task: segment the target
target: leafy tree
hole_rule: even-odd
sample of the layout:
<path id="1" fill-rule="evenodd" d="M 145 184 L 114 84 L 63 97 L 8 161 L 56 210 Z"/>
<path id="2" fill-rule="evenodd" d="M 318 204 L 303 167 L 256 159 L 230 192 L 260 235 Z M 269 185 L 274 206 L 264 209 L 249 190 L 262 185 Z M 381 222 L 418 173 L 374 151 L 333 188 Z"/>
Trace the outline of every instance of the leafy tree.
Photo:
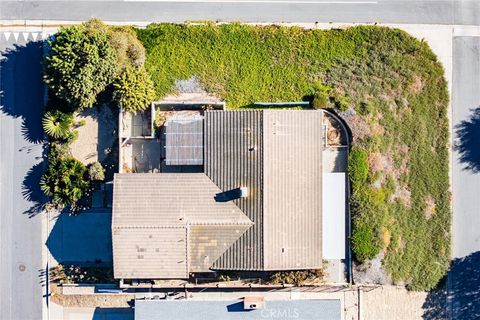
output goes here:
<path id="1" fill-rule="evenodd" d="M 89 188 L 90 184 L 87 178 L 87 168 L 79 161 L 71 157 L 57 157 L 49 156 L 49 165 L 42 177 L 40 183 L 41 190 L 48 196 L 52 198 L 53 203 L 64 206 L 73 205 L 84 196 Z"/>
<path id="2" fill-rule="evenodd" d="M 109 26 L 105 24 L 99 19 L 93 18 L 83 24 L 87 29 L 98 30 L 104 33 L 108 34 L 108 39 L 111 46 L 115 51 L 119 68 L 119 71 L 123 71 L 127 66 L 141 67 L 145 64 L 146 54 L 145 49 L 142 43 L 138 40 L 135 30 L 130 26 Z"/>
<path id="3" fill-rule="evenodd" d="M 142 44 L 137 38 L 136 33 L 129 27 L 110 27 L 109 32 L 109 40 L 111 45 L 116 52 L 119 68 L 122 70 L 129 66 L 140 68 L 144 65 L 146 57 L 145 49 Z"/>
<path id="4" fill-rule="evenodd" d="M 73 115 L 70 113 L 64 113 L 60 111 L 56 110 L 56 111 L 47 112 L 44 116 L 42 122 L 43 128 L 46 133 L 51 137 L 55 139 L 65 139 L 69 137 L 70 129 L 73 123 Z"/>
<path id="5" fill-rule="evenodd" d="M 91 107 L 99 93 L 103 91 L 113 80 L 116 74 L 117 66 L 115 53 L 109 43 L 107 34 L 101 31 L 80 25 L 61 28 L 52 40 L 49 40 L 50 49 L 50 53 L 45 59 L 45 73 L 44 80 L 50 90 L 59 98 L 67 102 L 72 111 L 89 107 Z"/>
<path id="6" fill-rule="evenodd" d="M 153 101 L 155 97 L 154 85 L 145 69 L 144 68 L 127 67 L 120 75 L 114 84 L 115 93 L 114 94 L 117 100 L 126 111 L 134 112 L 144 110 L 148 107 L 149 103 Z"/>

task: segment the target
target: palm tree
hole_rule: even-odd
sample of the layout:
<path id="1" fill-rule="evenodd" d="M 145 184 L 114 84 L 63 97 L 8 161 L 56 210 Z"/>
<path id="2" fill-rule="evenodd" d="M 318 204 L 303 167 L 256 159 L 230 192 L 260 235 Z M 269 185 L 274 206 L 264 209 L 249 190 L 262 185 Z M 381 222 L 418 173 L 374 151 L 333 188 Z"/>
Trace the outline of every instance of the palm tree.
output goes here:
<path id="1" fill-rule="evenodd" d="M 87 178 L 87 168 L 82 163 L 75 159 L 70 157 L 64 158 L 49 159 L 49 165 L 47 168 L 40 181 L 40 188 L 47 196 L 51 197 L 54 203 L 64 206 L 73 205 L 83 197 L 87 193 L 90 186 L 90 182 Z"/>
<path id="2" fill-rule="evenodd" d="M 73 123 L 73 114 L 68 113 L 64 113 L 60 111 L 56 110 L 57 111 L 47 112 L 44 116 L 42 122 L 43 128 L 46 133 L 51 137 L 55 139 L 63 139 L 68 138 L 70 131 L 71 126 Z"/>

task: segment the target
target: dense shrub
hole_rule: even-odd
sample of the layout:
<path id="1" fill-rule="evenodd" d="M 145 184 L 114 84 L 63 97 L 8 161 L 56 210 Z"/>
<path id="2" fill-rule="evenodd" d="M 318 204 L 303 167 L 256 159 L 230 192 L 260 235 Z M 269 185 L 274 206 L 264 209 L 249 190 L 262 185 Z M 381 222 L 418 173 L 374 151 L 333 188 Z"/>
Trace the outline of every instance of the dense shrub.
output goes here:
<path id="1" fill-rule="evenodd" d="M 110 27 L 109 35 L 109 39 L 110 43 L 115 51 L 117 55 L 117 59 L 120 69 L 124 69 L 129 66 L 140 68 L 144 65 L 146 57 L 145 49 L 142 44 L 137 38 L 135 31 L 128 27 Z"/>
<path id="2" fill-rule="evenodd" d="M 327 93 L 323 91 L 319 91 L 315 93 L 312 102 L 312 107 L 315 109 L 324 109 L 328 107 L 329 99 L 328 93 Z"/>
<path id="3" fill-rule="evenodd" d="M 59 98 L 65 101 L 72 111 L 89 107 L 93 105 L 98 94 L 104 90 L 108 84 L 113 81 L 116 74 L 117 64 L 114 50 L 112 49 L 108 40 L 107 34 L 99 30 L 88 28 L 82 25 L 60 28 L 53 39 L 49 40 L 50 50 L 49 54 L 45 59 L 45 71 L 44 80 L 51 92 Z"/>
<path id="4" fill-rule="evenodd" d="M 155 94 L 152 81 L 144 68 L 127 67 L 120 75 L 114 84 L 115 92 L 114 94 L 117 100 L 121 105 L 124 110 L 133 112 L 145 110 L 155 98 Z"/>
<path id="5" fill-rule="evenodd" d="M 87 175 L 87 168 L 79 161 L 71 157 L 62 157 L 55 154 L 49 154 L 48 166 L 40 181 L 41 190 L 48 196 L 52 198 L 53 203 L 62 206 L 66 206 L 73 205 L 83 197 L 89 188 L 90 184 Z"/>
<path id="6" fill-rule="evenodd" d="M 103 181 L 105 178 L 105 171 L 101 164 L 99 162 L 95 162 L 89 165 L 88 171 L 90 179 L 94 181 Z"/>
<path id="7" fill-rule="evenodd" d="M 352 234 L 352 248 L 356 258 L 359 262 L 363 262 L 369 259 L 373 258 L 379 253 L 380 249 L 378 238 L 376 236 L 372 226 L 367 224 L 359 218 L 354 221 L 354 230 Z"/>
<path id="8" fill-rule="evenodd" d="M 348 173 L 354 189 L 361 188 L 366 181 L 368 176 L 368 155 L 366 151 L 358 148 L 357 147 L 353 147 L 350 152 L 349 156 L 348 167 Z"/>

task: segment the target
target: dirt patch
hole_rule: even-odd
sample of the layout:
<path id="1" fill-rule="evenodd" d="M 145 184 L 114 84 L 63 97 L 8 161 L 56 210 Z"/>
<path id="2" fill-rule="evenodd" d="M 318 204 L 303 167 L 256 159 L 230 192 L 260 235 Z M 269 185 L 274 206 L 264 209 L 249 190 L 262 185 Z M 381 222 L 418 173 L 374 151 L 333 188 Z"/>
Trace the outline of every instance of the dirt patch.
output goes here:
<path id="1" fill-rule="evenodd" d="M 411 208 L 411 191 L 405 186 L 403 186 L 397 185 L 397 187 L 393 195 L 392 194 L 391 202 L 396 201 L 394 200 L 399 199 L 407 208 Z"/>
<path id="2" fill-rule="evenodd" d="M 371 124 L 371 134 L 374 135 L 383 136 L 385 132 L 385 131 L 384 127 L 377 122 L 375 122 Z"/>
<path id="3" fill-rule="evenodd" d="M 412 93 L 416 94 L 420 93 L 423 89 L 424 85 L 422 78 L 417 75 L 415 75 L 413 79 L 412 83 L 410 87 Z"/>
<path id="4" fill-rule="evenodd" d="M 428 196 L 426 200 L 426 204 L 425 215 L 427 220 L 428 220 L 435 214 L 436 210 L 436 205 L 434 200 L 432 196 Z"/>
<path id="5" fill-rule="evenodd" d="M 114 113 L 112 109 L 106 106 L 94 107 L 86 109 L 75 115 L 74 122 L 81 125 L 76 129 L 78 132 L 78 139 L 70 145 L 73 157 L 87 165 L 96 162 L 104 162 L 111 153 L 114 145 L 117 140 L 118 120 L 118 115 Z"/>
<path id="6" fill-rule="evenodd" d="M 123 307 L 130 307 L 131 302 L 135 298 L 133 294 L 107 294 L 73 295 L 63 295 L 62 292 L 61 287 L 59 287 L 55 284 L 50 284 L 51 295 L 50 300 L 55 303 L 64 307 L 93 308 L 100 307 L 104 308 Z"/>
<path id="7" fill-rule="evenodd" d="M 369 154 L 368 158 L 368 162 L 370 170 L 374 173 L 376 172 L 380 172 L 384 170 L 382 155 L 379 153 L 377 152 L 373 152 Z"/>
<path id="8" fill-rule="evenodd" d="M 384 257 L 384 253 L 383 251 L 373 259 L 369 261 L 364 264 L 354 265 L 353 279 L 355 283 L 360 284 L 392 284 L 392 280 L 387 274 L 382 263 Z"/>
<path id="9" fill-rule="evenodd" d="M 363 290 L 363 295 L 362 299 L 363 307 L 363 319 L 390 320 L 401 320 L 410 319 L 408 320 L 422 319 L 424 312 L 423 306 L 426 300 L 428 293 L 426 292 L 414 292 L 406 290 L 404 287 L 398 286 L 382 286 L 372 290 Z"/>
<path id="10" fill-rule="evenodd" d="M 346 114 L 342 115 L 344 119 L 347 123 L 351 130 L 353 139 L 353 143 L 364 140 L 366 137 L 371 136 L 371 129 L 364 117 L 354 114 L 350 114 L 344 113 Z"/>
<path id="11" fill-rule="evenodd" d="M 327 126 L 327 144 L 330 146 L 336 146 L 347 145 L 347 137 L 346 137 L 343 129 L 342 126 L 337 120 L 327 113 L 324 113 L 324 119 L 323 123 Z"/>

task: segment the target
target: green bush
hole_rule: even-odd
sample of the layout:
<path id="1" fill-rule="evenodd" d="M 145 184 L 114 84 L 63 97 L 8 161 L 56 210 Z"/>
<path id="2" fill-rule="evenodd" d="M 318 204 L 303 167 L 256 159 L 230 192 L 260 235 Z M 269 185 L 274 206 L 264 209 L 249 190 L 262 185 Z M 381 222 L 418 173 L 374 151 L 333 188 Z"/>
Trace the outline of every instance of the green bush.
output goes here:
<path id="1" fill-rule="evenodd" d="M 53 203 L 62 206 L 66 206 L 73 205 L 83 197 L 89 188 L 90 184 L 87 178 L 87 168 L 79 161 L 71 157 L 55 157 L 55 154 L 50 154 L 48 167 L 42 177 L 40 183 L 41 190 L 48 196 L 52 198 Z"/>
<path id="2" fill-rule="evenodd" d="M 327 93 L 323 91 L 319 91 L 315 93 L 312 102 L 312 107 L 315 109 L 324 109 L 328 107 L 329 99 L 329 97 Z"/>
<path id="3" fill-rule="evenodd" d="M 99 30 L 85 27 L 83 24 L 77 26 L 63 27 L 56 33 L 54 38 L 48 41 L 50 48 L 49 54 L 45 59 L 45 69 L 44 80 L 48 88 L 53 94 L 67 103 L 71 111 L 91 107 L 94 103 L 98 94 L 104 90 L 115 78 L 117 67 L 117 63 L 114 50 L 111 48 L 107 34 Z"/>
<path id="4" fill-rule="evenodd" d="M 373 259 L 380 251 L 380 246 L 379 242 L 371 225 L 368 225 L 364 222 L 357 218 L 354 223 L 354 227 L 352 235 L 352 249 L 354 253 L 356 258 L 359 262 L 363 262 L 367 260 Z"/>
<path id="5" fill-rule="evenodd" d="M 52 138 L 57 139 L 67 139 L 69 136 L 72 124 L 73 124 L 73 115 L 70 113 L 64 113 L 60 111 L 52 111 L 46 113 L 43 118 L 42 123 L 44 131 Z"/>
<path id="6" fill-rule="evenodd" d="M 127 67 L 118 78 L 114 84 L 115 93 L 114 94 L 116 99 L 121 105 L 124 110 L 131 112 L 145 110 L 155 98 L 155 94 L 152 81 L 144 68 Z"/>
<path id="7" fill-rule="evenodd" d="M 339 97 L 335 97 L 335 106 L 339 111 L 343 112 L 348 110 L 350 101 L 349 102 L 349 98 L 346 96 L 343 96 Z"/>
<path id="8" fill-rule="evenodd" d="M 130 66 L 139 68 L 143 66 L 145 62 L 146 56 L 145 49 L 142 44 L 137 38 L 135 31 L 128 27 L 110 27 L 109 32 L 109 40 L 111 45 L 115 51 L 117 56 L 117 60 L 120 68 L 122 70 Z"/>
<path id="9" fill-rule="evenodd" d="M 366 183 L 368 176 L 368 155 L 366 151 L 357 147 L 353 147 L 349 153 L 348 170 L 348 174 L 353 186 L 354 190 L 360 187 Z"/>
<path id="10" fill-rule="evenodd" d="M 101 164 L 99 162 L 95 162 L 91 164 L 90 165 L 88 169 L 89 176 L 92 181 L 103 181 L 105 178 L 105 171 Z"/>

